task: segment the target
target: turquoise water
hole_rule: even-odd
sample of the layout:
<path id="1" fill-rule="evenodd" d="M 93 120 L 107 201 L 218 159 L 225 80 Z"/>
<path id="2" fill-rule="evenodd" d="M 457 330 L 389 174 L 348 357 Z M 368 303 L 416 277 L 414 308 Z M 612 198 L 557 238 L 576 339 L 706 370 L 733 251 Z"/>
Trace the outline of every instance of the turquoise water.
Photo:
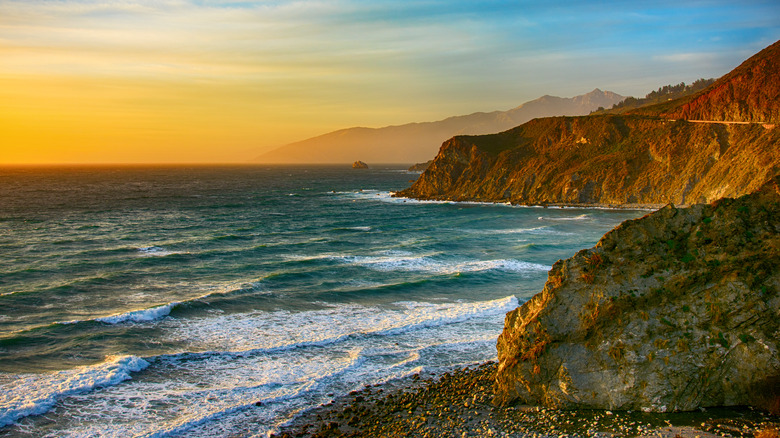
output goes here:
<path id="1" fill-rule="evenodd" d="M 495 343 L 506 313 L 542 289 L 548 268 L 556 261 L 595 244 L 604 233 L 622 221 L 646 214 L 641 211 L 525 208 L 502 205 L 423 202 L 389 197 L 391 191 L 407 187 L 418 175 L 394 168 L 361 170 L 339 167 L 129 167 L 121 168 L 0 168 L 0 436 L 263 436 L 299 412 L 357 388 L 426 370 L 434 370 L 495 358 Z"/>

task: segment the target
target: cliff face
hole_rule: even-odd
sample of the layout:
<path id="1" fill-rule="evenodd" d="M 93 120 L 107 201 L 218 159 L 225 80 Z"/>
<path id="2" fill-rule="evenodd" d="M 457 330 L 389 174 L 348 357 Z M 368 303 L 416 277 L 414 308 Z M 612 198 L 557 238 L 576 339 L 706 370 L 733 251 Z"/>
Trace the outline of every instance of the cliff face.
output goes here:
<path id="1" fill-rule="evenodd" d="M 666 203 L 687 204 L 707 202 L 726 196 L 737 196 L 754 190 L 764 181 L 780 171 L 780 128 L 768 129 L 760 125 L 733 125 L 693 123 L 641 116 L 591 116 L 537 119 L 509 131 L 493 135 L 456 137 L 445 142 L 435 160 L 412 186 L 397 195 L 426 199 L 498 201 L 525 204 L 627 204 L 662 205 Z"/>
<path id="2" fill-rule="evenodd" d="M 667 110 L 664 105 L 649 109 L 657 109 L 664 117 L 676 119 L 756 122 L 767 123 L 780 123 L 780 107 L 778 103 L 780 96 L 780 40 L 747 60 L 735 69 L 686 102 L 679 103 Z"/>
<path id="3" fill-rule="evenodd" d="M 755 190 L 759 184 L 780 171 L 780 124 L 773 126 L 780 116 L 780 41 L 758 54 L 698 94 L 678 100 L 633 111 L 629 114 L 537 119 L 505 132 L 482 136 L 457 136 L 444 143 L 433 163 L 415 184 L 397 195 L 426 199 L 499 201 L 526 204 L 626 204 L 661 205 L 671 202 L 682 204 L 709 202 L 724 196 L 738 196 Z M 703 121 L 752 122 L 746 124 L 689 122 L 685 119 Z"/>
<path id="4" fill-rule="evenodd" d="M 498 341 L 497 401 L 506 404 L 517 400 L 561 408 L 584 407 L 654 411 L 683 410 L 725 405 L 771 405 L 780 402 L 780 178 L 775 178 L 754 194 L 681 209 L 668 206 L 641 219 L 626 222 L 605 235 L 595 247 L 554 265 L 542 292 L 506 316 L 504 330 Z"/>

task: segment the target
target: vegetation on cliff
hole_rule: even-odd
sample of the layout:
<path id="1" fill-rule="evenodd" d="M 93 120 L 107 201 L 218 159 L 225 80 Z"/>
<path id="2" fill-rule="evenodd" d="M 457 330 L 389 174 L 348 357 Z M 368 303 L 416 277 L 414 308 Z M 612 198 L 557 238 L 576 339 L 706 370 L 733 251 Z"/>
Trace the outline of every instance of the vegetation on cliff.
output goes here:
<path id="1" fill-rule="evenodd" d="M 778 337 L 780 324 L 780 177 L 776 177 L 754 194 L 683 209 L 668 206 L 641 219 L 625 222 L 604 236 L 595 247 L 554 265 L 542 292 L 507 315 L 504 330 L 498 341 L 499 368 L 497 378 L 498 401 L 505 404 L 518 400 L 560 408 L 584 407 L 654 411 L 688 410 L 711 406 L 757 405 L 776 410 L 780 409 L 780 361 Z"/>
<path id="2" fill-rule="evenodd" d="M 666 102 L 695 94 L 704 89 L 716 81 L 714 78 L 708 79 L 701 78 L 690 84 L 681 83 L 674 85 L 668 85 L 661 87 L 649 93 L 643 98 L 628 97 L 624 100 L 607 109 L 602 108 L 590 114 L 619 114 L 624 113 L 630 110 L 650 105 L 658 104 Z"/>

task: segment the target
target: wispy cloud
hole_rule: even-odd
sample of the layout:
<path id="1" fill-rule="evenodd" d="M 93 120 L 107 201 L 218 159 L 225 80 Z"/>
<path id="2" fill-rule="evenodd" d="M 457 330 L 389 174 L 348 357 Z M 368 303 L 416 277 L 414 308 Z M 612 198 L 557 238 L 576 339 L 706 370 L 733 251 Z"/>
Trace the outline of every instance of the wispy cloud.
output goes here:
<path id="1" fill-rule="evenodd" d="M 132 98 L 110 97 L 86 88 L 81 91 L 82 100 L 114 114 L 152 112 L 184 121 L 197 108 L 221 107 L 236 120 L 249 143 L 272 144 L 351 125 L 382 125 L 440 118 L 473 111 L 509 108 L 542 94 L 575 95 L 599 86 L 625 94 L 641 94 L 660 85 L 725 73 L 741 60 L 780 37 L 780 7 L 775 0 L 734 2 L 724 0 L 635 2 L 610 0 L 588 2 L 519 0 L 433 0 L 405 1 L 313 0 L 225 1 L 167 0 L 1 0 L 0 5 L 0 78 L 15 88 L 13 101 L 4 104 L 6 113 L 21 112 L 21 105 L 47 107 L 37 91 L 59 83 L 80 84 L 99 83 L 125 91 Z M 171 105 L 145 106 L 144 102 L 157 102 L 170 94 Z M 206 113 L 191 117 L 196 125 L 206 119 Z M 12 91 L 0 91 L 0 100 Z"/>

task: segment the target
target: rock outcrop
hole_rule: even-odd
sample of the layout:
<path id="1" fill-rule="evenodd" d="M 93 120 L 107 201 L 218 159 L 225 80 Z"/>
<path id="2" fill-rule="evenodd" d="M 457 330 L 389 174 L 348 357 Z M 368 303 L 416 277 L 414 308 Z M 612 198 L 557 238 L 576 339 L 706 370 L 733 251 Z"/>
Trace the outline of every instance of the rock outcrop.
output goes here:
<path id="1" fill-rule="evenodd" d="M 627 221 L 605 235 L 594 248 L 578 252 L 574 257 L 554 263 L 542 292 L 506 316 L 504 329 L 498 341 L 497 401 L 504 404 L 520 401 L 559 408 L 583 407 L 656 411 L 690 410 L 709 406 L 758 405 L 780 407 L 780 230 L 780 177 L 775 177 L 753 194 L 683 209 L 669 205 L 640 219 Z"/>
<path id="2" fill-rule="evenodd" d="M 361 161 L 358 160 L 358 161 L 353 162 L 352 167 L 354 169 L 368 169 L 369 167 L 365 162 Z"/>
<path id="3" fill-rule="evenodd" d="M 425 199 L 509 202 L 520 204 L 615 205 L 635 204 L 660 206 L 670 202 L 686 205 L 712 201 L 726 196 L 733 197 L 749 193 L 780 170 L 780 124 L 780 93 L 773 91 L 780 80 L 780 41 L 752 58 L 696 95 L 620 115 L 602 115 L 537 119 L 502 133 L 479 136 L 457 136 L 444 143 L 433 163 L 409 189 L 398 192 L 397 196 Z"/>
<path id="4" fill-rule="evenodd" d="M 433 161 L 434 160 L 429 160 L 429 161 L 422 163 L 417 163 L 413 165 L 408 168 L 408 171 L 413 172 L 422 172 L 426 170 L 430 166 Z"/>

